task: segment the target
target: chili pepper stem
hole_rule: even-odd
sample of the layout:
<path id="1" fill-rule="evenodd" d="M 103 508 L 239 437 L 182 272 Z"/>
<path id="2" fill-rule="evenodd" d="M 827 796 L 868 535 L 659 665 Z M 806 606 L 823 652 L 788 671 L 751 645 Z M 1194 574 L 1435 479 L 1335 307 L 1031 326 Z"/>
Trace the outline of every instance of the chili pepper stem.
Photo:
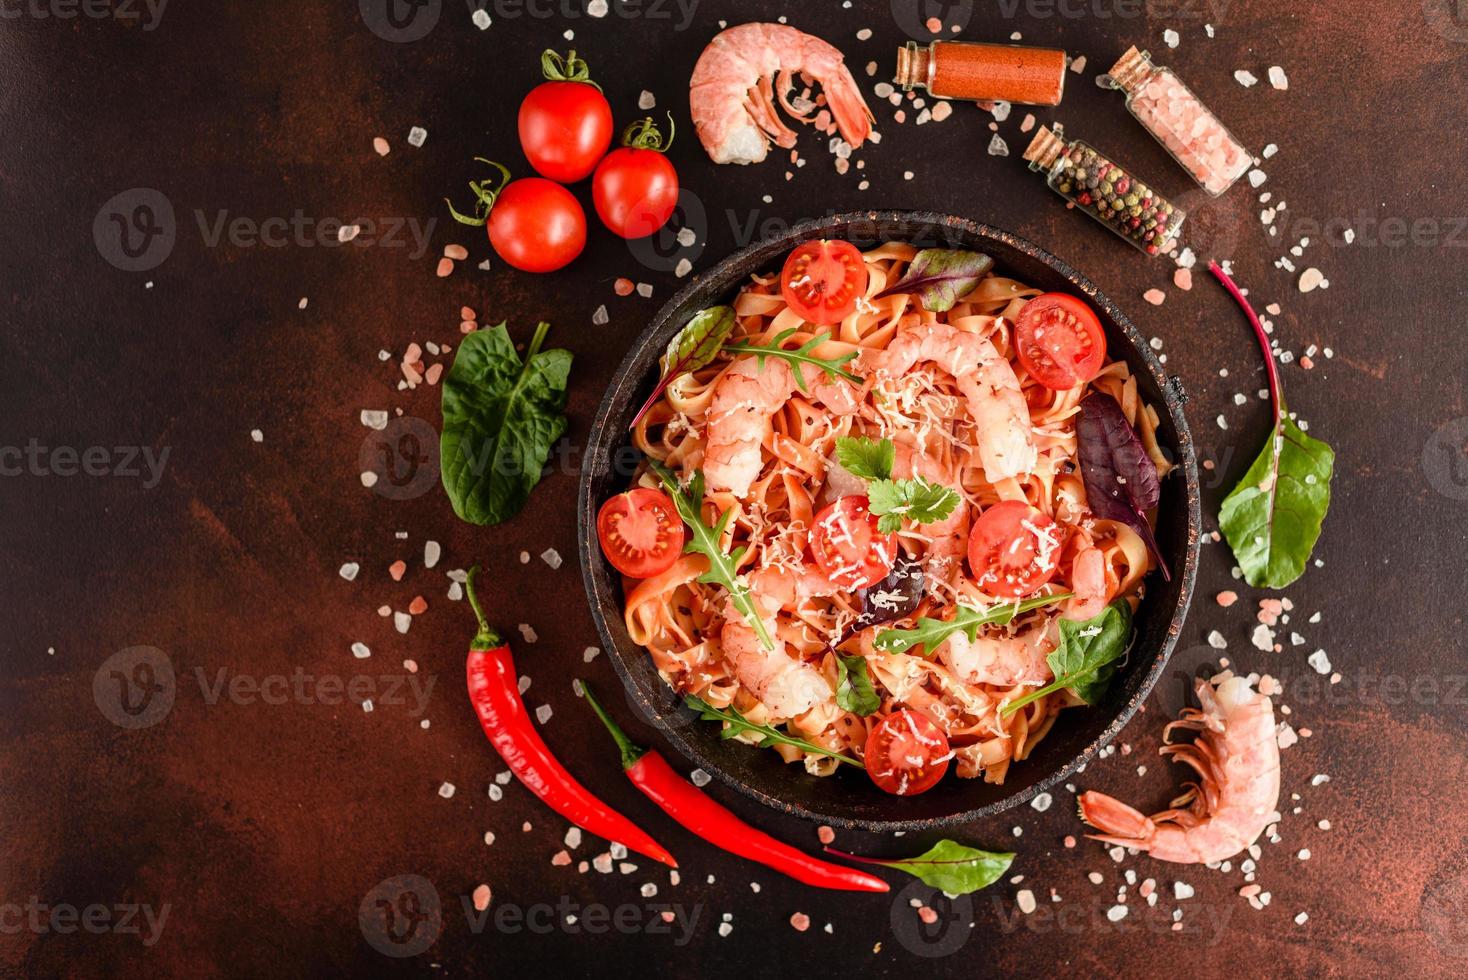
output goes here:
<path id="1" fill-rule="evenodd" d="M 648 750 L 631 741 L 624 732 L 611 718 L 594 696 L 590 686 L 584 680 L 581 682 L 584 698 L 600 719 L 618 745 L 624 770 L 630 769 L 645 755 Z"/>
<path id="2" fill-rule="evenodd" d="M 488 624 L 474 588 L 474 582 L 479 569 L 476 564 L 469 570 L 465 584 L 465 591 L 472 610 L 476 618 L 478 630 L 470 645 L 471 651 L 495 649 L 504 645 L 501 635 Z"/>

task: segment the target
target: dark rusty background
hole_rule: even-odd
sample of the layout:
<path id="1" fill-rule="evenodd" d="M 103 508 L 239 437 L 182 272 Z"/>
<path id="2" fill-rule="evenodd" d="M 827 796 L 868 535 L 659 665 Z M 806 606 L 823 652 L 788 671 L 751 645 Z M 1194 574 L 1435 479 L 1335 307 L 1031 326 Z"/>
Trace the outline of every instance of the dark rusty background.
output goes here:
<path id="1" fill-rule="evenodd" d="M 752 168 L 712 167 L 686 124 L 686 78 L 718 21 L 774 18 L 780 3 L 700 3 L 687 24 L 672 5 L 598 20 L 508 2 L 485 33 L 451 0 L 425 38 L 396 44 L 373 34 L 354 3 L 173 3 L 156 20 L 140 2 L 80 12 L 65 0 L 5 3 L 0 28 L 0 192 L 5 290 L 0 447 L 144 447 L 169 454 L 163 480 L 22 474 L 1 479 L 0 973 L 30 976 L 252 976 L 525 971 L 667 975 L 1101 973 L 1461 975 L 1468 962 L 1462 592 L 1468 483 L 1461 129 L 1468 96 L 1468 23 L 1447 0 L 1279 5 L 1261 0 L 1188 4 L 933 4 L 969 36 L 1055 44 L 1091 60 L 1054 117 L 1191 203 L 1201 252 L 1227 257 L 1258 303 L 1282 302 L 1275 326 L 1286 347 L 1333 346 L 1314 371 L 1284 370 L 1291 403 L 1340 454 L 1320 566 L 1288 591 L 1309 646 L 1260 655 L 1248 644 L 1258 592 L 1225 613 L 1210 598 L 1232 584 L 1226 548 L 1205 547 L 1196 605 L 1169 681 L 1124 736 L 1136 750 L 1095 765 L 1080 782 L 1160 807 L 1181 776 L 1154 756 L 1161 719 L 1181 706 L 1186 676 L 1212 658 L 1202 638 L 1220 629 L 1240 667 L 1285 677 L 1292 724 L 1314 734 L 1284 753 L 1283 844 L 1266 847 L 1258 878 L 1274 902 L 1260 913 L 1236 895 L 1241 877 L 1128 860 L 1165 893 L 1151 914 L 1132 892 L 1128 920 L 1104 920 L 1122 874 L 1097 845 L 1061 846 L 1079 828 L 1066 793 L 1043 815 L 1027 808 L 953 836 L 1019 853 L 1008 881 L 944 911 L 949 927 L 922 933 L 907 902 L 926 888 L 870 898 L 815 892 L 728 857 L 682 832 L 625 784 L 599 728 L 571 691 L 572 676 L 592 678 L 640 738 L 605 658 L 583 666 L 579 651 L 596 640 L 575 566 L 519 565 L 519 551 L 575 553 L 572 473 L 547 478 L 516 521 L 487 531 L 456 523 L 440 492 L 394 501 L 360 486 L 361 408 L 393 407 L 437 423 L 436 389 L 401 393 L 376 351 L 428 340 L 457 343 L 461 304 L 523 332 L 544 316 L 576 356 L 569 445 L 580 445 L 609 369 L 677 280 L 598 229 L 573 267 L 545 278 L 473 267 L 490 253 L 480 234 L 447 223 L 439 198 L 462 187 L 472 155 L 494 155 L 525 173 L 514 139 L 514 107 L 536 77 L 536 55 L 570 28 L 623 123 L 645 87 L 685 125 L 672 156 L 707 216 L 700 268 L 767 228 L 830 212 L 882 206 L 953 211 L 1017 231 L 1073 262 L 1156 337 L 1187 388 L 1200 452 L 1221 462 L 1204 506 L 1209 515 L 1257 449 L 1267 423 L 1263 403 L 1232 404 L 1263 381 L 1243 319 L 1200 270 L 1191 294 L 1169 287 L 1170 263 L 1149 263 L 1061 205 L 1018 161 L 1020 108 L 1002 128 L 1014 155 L 988 158 L 988 116 L 963 106 L 944 124 L 899 126 L 874 98 L 883 143 L 860 152 L 872 187 L 833 172 L 822 137 L 801 133 L 808 165 L 786 184 L 783 159 Z M 444 569 L 486 564 L 500 620 L 533 623 L 541 639 L 518 649 L 532 704 L 555 707 L 545 735 L 581 777 L 682 856 L 682 884 L 649 869 L 606 876 L 550 866 L 566 826 L 513 784 L 496 804 L 484 792 L 500 765 L 476 728 L 460 686 L 468 610 L 444 600 Z M 1269 241 L 1247 185 L 1210 204 L 1091 78 L 1133 41 L 1160 51 L 1254 149 L 1278 143 L 1265 188 L 1288 201 L 1290 221 L 1344 219 L 1362 236 L 1349 248 L 1316 240 L 1298 266 L 1318 265 L 1332 287 L 1303 297 L 1273 261 L 1300 232 Z M 200 675 L 397 674 L 408 656 L 435 682 L 423 731 L 408 707 L 209 701 Z M 569 903 L 697 908 L 690 943 L 665 935 L 473 930 L 460 902 L 481 881 L 493 885 L 496 906 Z M 200 220 L 291 218 L 437 218 L 429 248 L 210 245 Z M 357 908 L 380 881 L 404 873 L 432 881 L 445 909 L 437 942 L 415 959 L 387 960 L 364 939 Z M 125 730 L 100 712 L 92 681 L 110 655 L 138 644 L 164 650 L 177 673 L 172 710 L 152 728 Z M 793 12 L 792 23 L 838 43 L 869 94 L 868 60 L 888 76 L 913 3 Z M 130 273 L 107 261 L 105 203 L 130 188 L 156 189 L 176 212 L 176 244 L 156 269 Z M 32 899 L 47 904 L 168 907 L 161 938 L 32 929 L 15 917 Z M 814 847 L 816 831 L 712 786 L 712 794 L 785 839 Z M 1080 919 L 1015 917 L 1016 888 L 1056 889 Z M 422 592 L 431 608 L 401 637 L 374 610 Z M 1286 67 L 1290 91 L 1239 87 L 1232 70 Z M 926 842 L 840 835 L 848 849 L 912 854 Z M 1323 692 L 1303 657 L 1325 646 L 1344 682 Z M 439 281 L 433 263 L 445 243 L 468 244 L 473 259 Z M 613 297 L 619 274 L 655 284 L 653 299 Z M 425 538 L 443 542 L 444 562 L 427 572 L 419 557 Z M 1180 904 L 1188 929 L 1170 933 L 1163 913 Z M 1195 899 L 1172 901 L 1174 879 L 1195 884 Z M 1169 289 L 1162 308 L 1139 299 L 1152 285 Z M 355 584 L 336 576 L 346 560 L 363 563 Z M 411 568 L 399 585 L 385 571 L 400 556 Z M 429 130 L 422 149 L 405 143 L 411 125 Z M 797 910 L 814 921 L 805 935 L 787 924 Z"/>

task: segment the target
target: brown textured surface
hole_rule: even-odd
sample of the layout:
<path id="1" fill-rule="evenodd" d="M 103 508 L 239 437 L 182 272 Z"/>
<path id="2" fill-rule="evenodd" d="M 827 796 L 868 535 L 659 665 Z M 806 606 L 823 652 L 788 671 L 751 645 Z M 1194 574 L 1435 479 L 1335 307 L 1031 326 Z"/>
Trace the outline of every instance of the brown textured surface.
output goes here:
<path id="1" fill-rule="evenodd" d="M 1241 877 L 1128 860 L 1164 886 L 1156 911 L 1105 921 L 1121 872 L 1096 845 L 1061 846 L 1079 828 L 1065 793 L 1050 810 L 979 823 L 954 837 L 1020 852 L 1008 882 L 961 904 L 945 944 L 920 941 L 908 892 L 862 898 L 811 892 L 721 855 L 659 816 L 627 786 L 569 681 L 580 674 L 613 691 L 611 665 L 579 661 L 594 634 L 575 567 L 520 566 L 519 551 L 575 553 L 572 476 L 547 479 L 515 522 L 489 531 L 456 524 L 438 492 L 394 502 L 359 486 L 360 408 L 393 407 L 436 422 L 436 391 L 401 393 L 375 352 L 429 339 L 455 343 L 460 304 L 523 329 L 545 316 L 576 357 L 570 444 L 577 444 L 622 348 L 677 282 L 602 233 L 572 268 L 543 279 L 463 264 L 446 282 L 432 276 L 438 249 L 454 240 L 487 257 L 482 237 L 439 220 L 426 257 L 381 247 L 207 247 L 193 216 L 434 216 L 476 153 L 524 167 L 512 140 L 515 102 L 533 78 L 535 55 L 571 26 L 622 121 L 646 87 L 685 121 L 684 84 L 716 21 L 775 16 L 775 3 L 701 4 L 686 31 L 674 20 L 503 17 L 481 34 L 455 2 L 424 41 L 392 45 L 365 28 L 354 3 L 177 4 L 157 23 L 22 16 L 0 29 L 0 188 L 5 266 L 2 446 L 144 446 L 171 453 L 157 488 L 129 478 L 8 476 L 0 480 L 0 608 L 6 612 L 0 704 L 0 903 L 168 905 L 162 938 L 39 932 L 0 919 L 0 974 L 32 976 L 187 976 L 657 970 L 675 975 L 805 972 L 1327 974 L 1462 974 L 1468 947 L 1462 610 L 1465 485 L 1462 321 L 1466 310 L 1461 160 L 1442 144 L 1462 127 L 1468 33 L 1441 2 L 1291 6 L 1240 0 L 1209 13 L 1219 36 L 1207 41 L 1198 18 L 974 12 L 967 35 L 1063 46 L 1093 62 L 1049 118 L 1109 149 L 1196 208 L 1193 220 L 1259 301 L 1284 304 L 1275 328 L 1287 347 L 1334 346 L 1313 372 L 1285 369 L 1291 402 L 1341 454 L 1320 567 L 1288 591 L 1309 646 L 1260 655 L 1248 645 L 1256 592 L 1225 613 L 1207 599 L 1232 583 L 1225 549 L 1205 548 L 1196 604 L 1169 682 L 1122 737 L 1135 748 L 1090 768 L 1082 783 L 1161 806 L 1178 776 L 1151 754 L 1212 629 L 1223 631 L 1240 666 L 1285 677 L 1293 723 L 1315 733 L 1285 753 L 1284 843 L 1266 847 L 1258 879 L 1274 900 L 1260 913 L 1236 896 Z M 1205 277 L 1157 309 L 1134 298 L 1169 276 L 1059 204 L 1016 160 L 1024 139 L 1006 122 L 1012 158 L 988 159 L 986 117 L 964 107 L 942 125 L 897 126 L 876 106 L 884 142 L 864 152 L 871 189 L 832 172 L 822 139 L 802 133 L 808 165 L 787 185 L 782 164 L 714 169 L 685 127 L 672 156 L 709 218 L 703 266 L 747 239 L 747 228 L 865 206 L 918 207 L 970 215 L 1028 236 L 1078 266 L 1165 346 L 1170 370 L 1185 378 L 1199 449 L 1234 480 L 1263 437 L 1264 408 L 1231 402 L 1263 379 L 1241 319 Z M 498 804 L 484 795 L 498 764 L 469 714 L 460 683 L 467 611 L 445 600 L 443 572 L 479 558 L 501 583 L 492 604 L 503 623 L 532 622 L 541 638 L 518 652 L 532 703 L 556 708 L 545 735 L 590 786 L 633 815 L 683 858 L 682 885 L 648 869 L 606 876 L 550 866 L 566 827 L 512 784 Z M 1309 248 L 1332 288 L 1302 297 L 1279 269 L 1248 187 L 1209 204 L 1089 77 L 1128 46 L 1174 26 L 1185 40 L 1165 57 L 1252 148 L 1278 142 L 1267 185 L 1295 219 L 1439 219 L 1438 242 Z M 409 656 L 435 681 L 422 731 L 406 706 L 208 703 L 195 674 L 394 673 Z M 691 937 L 472 931 L 459 903 L 481 881 L 501 905 L 676 902 L 701 911 Z M 158 269 L 128 274 L 103 261 L 92 241 L 92 219 L 111 196 L 134 186 L 159 189 L 178 213 L 178 245 Z M 434 883 L 446 909 L 438 942 L 415 960 L 389 961 L 363 940 L 357 905 L 380 880 L 417 873 Z M 179 676 L 173 710 L 154 727 L 128 732 L 99 712 L 91 684 L 104 659 L 134 644 L 165 650 Z M 885 3 L 792 15 L 792 23 L 838 42 L 858 74 L 869 59 L 887 72 L 903 31 Z M 784 839 L 814 845 L 814 830 L 714 787 L 714 795 Z M 1016 887 L 1058 891 L 1077 919 L 1015 918 Z M 431 607 L 403 637 L 373 611 L 421 592 Z M 1232 70 L 1288 69 L 1289 92 L 1237 86 Z M 1345 681 L 1323 693 L 1302 658 L 1323 645 Z M 840 835 L 847 849 L 906 853 L 922 843 Z M 612 296 L 618 274 L 654 283 L 653 300 Z M 439 570 L 417 561 L 425 537 L 444 543 Z M 1188 910 L 1181 935 L 1156 924 L 1176 905 Z M 1174 903 L 1170 882 L 1193 882 L 1197 897 Z M 355 584 L 336 577 L 344 560 L 363 562 Z M 421 150 L 404 142 L 414 123 L 430 132 Z M 411 566 L 400 585 L 385 570 L 399 556 Z M 810 933 L 790 930 L 794 911 L 811 915 Z M 371 660 L 351 659 L 354 639 L 373 646 Z M 380 133 L 394 148 L 380 160 L 369 144 Z M 603 301 L 612 322 L 589 323 Z"/>

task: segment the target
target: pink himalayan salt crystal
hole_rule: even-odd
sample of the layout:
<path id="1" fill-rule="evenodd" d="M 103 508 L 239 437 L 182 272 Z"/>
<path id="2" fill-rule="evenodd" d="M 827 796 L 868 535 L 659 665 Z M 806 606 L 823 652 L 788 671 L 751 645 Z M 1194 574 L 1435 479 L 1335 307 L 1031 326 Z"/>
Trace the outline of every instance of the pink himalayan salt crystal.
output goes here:
<path id="1" fill-rule="evenodd" d="M 464 246 L 457 244 L 449 244 L 444 247 L 443 254 L 445 257 L 456 260 L 463 260 L 468 258 L 468 251 Z"/>
<path id="2" fill-rule="evenodd" d="M 918 909 L 919 918 L 926 924 L 934 924 L 938 918 L 936 911 L 925 905 Z"/>
<path id="3" fill-rule="evenodd" d="M 486 884 L 480 884 L 472 894 L 473 905 L 476 911 L 483 912 L 489 907 L 492 895 L 490 887 Z"/>
<path id="4" fill-rule="evenodd" d="M 830 826 L 822 825 L 818 830 L 818 839 L 824 845 L 829 845 L 835 841 L 835 832 Z"/>
<path id="5" fill-rule="evenodd" d="M 1192 289 L 1192 277 L 1191 270 L 1186 268 L 1179 268 L 1175 270 L 1173 278 L 1174 284 L 1180 289 L 1186 291 Z"/>
<path id="6" fill-rule="evenodd" d="M 567 866 L 571 864 L 572 858 L 568 851 L 563 849 L 555 854 L 551 860 L 552 866 Z"/>
<path id="7" fill-rule="evenodd" d="M 791 926 L 798 932 L 804 932 L 808 930 L 810 925 L 810 920 L 808 914 L 797 912 L 792 915 L 790 919 Z"/>
<path id="8" fill-rule="evenodd" d="M 401 581 L 406 571 L 406 563 L 401 560 L 397 560 L 390 565 L 388 570 L 389 574 L 393 581 Z"/>
<path id="9" fill-rule="evenodd" d="M 373 150 L 380 156 L 386 156 L 390 151 L 390 145 L 386 139 L 379 136 L 374 138 L 373 143 Z"/>
<path id="10" fill-rule="evenodd" d="M 1153 305 L 1158 306 L 1162 305 L 1166 297 L 1165 293 L 1158 289 L 1153 288 L 1146 291 L 1143 295 L 1144 300 Z"/>
<path id="11" fill-rule="evenodd" d="M 439 260 L 436 269 L 436 275 L 440 278 L 448 277 L 453 272 L 454 266 L 454 261 L 448 257 L 444 257 Z"/>
<path id="12" fill-rule="evenodd" d="M 1226 590 L 1218 594 L 1216 598 L 1219 606 L 1227 608 L 1236 603 L 1238 599 L 1237 593 L 1231 590 Z"/>
<path id="13" fill-rule="evenodd" d="M 1131 107 L 1138 120 L 1168 149 L 1203 188 L 1213 195 L 1221 194 L 1252 166 L 1252 158 L 1245 148 L 1232 137 L 1217 118 L 1182 83 L 1170 70 L 1154 70 L 1132 96 Z"/>

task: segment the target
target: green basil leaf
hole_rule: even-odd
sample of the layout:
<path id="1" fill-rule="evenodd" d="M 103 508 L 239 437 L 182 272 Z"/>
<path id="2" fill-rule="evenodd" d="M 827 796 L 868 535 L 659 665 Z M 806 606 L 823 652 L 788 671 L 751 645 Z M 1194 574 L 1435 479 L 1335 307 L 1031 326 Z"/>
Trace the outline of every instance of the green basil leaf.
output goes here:
<path id="1" fill-rule="evenodd" d="M 1006 873 L 1015 857 L 1013 853 L 984 851 L 944 839 L 926 852 L 911 859 L 873 859 L 849 854 L 827 847 L 826 851 L 835 855 L 868 864 L 874 864 L 899 870 L 918 878 L 930 886 L 952 896 L 968 894 L 992 885 Z"/>
<path id="2" fill-rule="evenodd" d="M 890 479 L 892 469 L 895 464 L 895 446 L 891 440 L 885 439 L 875 440 L 870 438 L 843 436 L 836 440 L 835 455 L 841 466 L 854 476 L 869 481 Z"/>
<path id="3" fill-rule="evenodd" d="M 1123 600 L 1116 600 L 1094 618 L 1081 622 L 1062 619 L 1059 624 L 1060 638 L 1058 647 L 1046 658 L 1055 679 L 1051 683 L 1005 705 L 1001 713 L 1006 715 L 1048 694 L 1068 688 L 1088 704 L 1095 705 L 1104 694 L 1115 670 L 1115 662 L 1123 656 L 1129 645 L 1132 623 L 1131 607 Z"/>
<path id="4" fill-rule="evenodd" d="M 901 280 L 876 295 L 874 299 L 894 294 L 911 293 L 916 295 L 923 308 L 931 312 L 945 312 L 975 288 L 993 269 L 993 259 L 982 253 L 963 250 L 933 248 L 917 251 Z"/>
<path id="5" fill-rule="evenodd" d="M 441 478 L 456 515 L 468 522 L 481 525 L 499 524 L 517 514 L 542 476 L 552 446 L 567 431 L 566 390 L 572 356 L 567 350 L 539 350 L 550 324 L 539 324 L 522 363 L 503 323 L 465 336 L 443 383 L 441 401 L 443 425 L 440 441 Z"/>
<path id="6" fill-rule="evenodd" d="M 1284 588 L 1302 575 L 1319 535 L 1330 503 L 1330 481 L 1333 474 L 1334 454 L 1330 446 L 1305 434 L 1287 415 L 1237 487 L 1224 500 L 1218 522 L 1248 583 L 1253 587 Z"/>
<path id="7" fill-rule="evenodd" d="M 835 698 L 839 707 L 861 716 L 871 715 L 879 709 L 881 702 L 869 676 L 866 659 L 859 655 L 845 655 L 837 652 L 838 682 Z"/>

